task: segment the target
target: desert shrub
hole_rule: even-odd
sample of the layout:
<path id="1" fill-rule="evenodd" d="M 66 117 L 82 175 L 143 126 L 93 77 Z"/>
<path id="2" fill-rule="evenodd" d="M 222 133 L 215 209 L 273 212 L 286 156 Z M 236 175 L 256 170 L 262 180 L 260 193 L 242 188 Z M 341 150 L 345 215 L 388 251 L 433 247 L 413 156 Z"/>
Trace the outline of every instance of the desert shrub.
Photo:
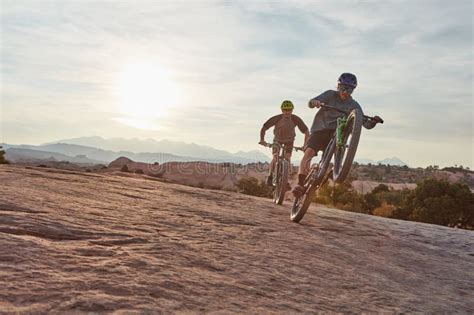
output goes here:
<path id="1" fill-rule="evenodd" d="M 363 197 L 364 201 L 365 213 L 373 214 L 374 210 L 380 207 L 384 204 L 391 205 L 397 207 L 402 204 L 404 199 L 410 192 L 407 188 L 401 191 L 394 190 L 390 190 L 388 186 L 384 184 L 380 184 L 371 192 L 364 195 Z"/>
<path id="2" fill-rule="evenodd" d="M 150 174 L 149 172 L 149 176 L 150 176 L 158 178 L 162 178 L 166 171 L 166 169 L 164 168 L 157 170 L 152 170 Z"/>
<path id="3" fill-rule="evenodd" d="M 372 214 L 378 216 L 389 218 L 391 218 L 393 214 L 393 213 L 396 209 L 396 207 L 394 205 L 390 204 L 384 203 L 378 207 L 374 209 Z"/>
<path id="4" fill-rule="evenodd" d="M 350 183 L 346 182 L 335 186 L 329 183 L 327 183 L 321 187 L 318 191 L 317 195 L 314 199 L 315 202 L 334 206 L 343 210 L 362 213 L 367 213 L 366 209 L 363 195 L 359 194 L 355 191 L 353 191 Z"/>
<path id="5" fill-rule="evenodd" d="M 427 179 L 418 183 L 416 190 L 390 190 L 388 186 L 383 184 L 379 185 L 370 193 L 363 195 L 353 191 L 351 186 L 348 182 L 337 185 L 326 184 L 318 190 L 314 201 L 320 203 L 334 206 L 343 210 L 376 215 L 384 217 L 415 221 L 448 226 L 455 226 L 467 229 L 474 229 L 474 195 L 470 190 L 469 186 L 463 183 L 450 184 L 449 182 L 435 179 Z M 258 181 L 253 184 L 258 185 Z"/>
<path id="6" fill-rule="evenodd" d="M 328 205 L 332 204 L 332 193 L 333 189 L 331 185 L 328 183 L 326 183 L 318 190 L 316 195 L 313 199 L 314 202 Z"/>
<path id="7" fill-rule="evenodd" d="M 432 179 L 427 179 L 417 185 L 417 188 L 408 194 L 404 200 L 400 208 L 394 211 L 395 216 L 402 219 L 441 225 L 448 226 L 458 226 L 468 228 L 474 228 L 474 195 L 466 184 L 457 183 L 451 184 L 447 181 Z"/>
<path id="8" fill-rule="evenodd" d="M 123 172 L 130 172 L 130 171 L 127 165 L 123 165 L 120 171 Z"/>
<path id="9" fill-rule="evenodd" d="M 143 170 L 139 169 L 136 169 L 134 173 L 137 174 L 144 174 Z"/>
<path id="10" fill-rule="evenodd" d="M 388 186 L 384 184 L 379 184 L 379 185 L 375 187 L 372 191 L 373 194 L 376 194 L 382 192 L 389 192 L 390 190 Z"/>
<path id="11" fill-rule="evenodd" d="M 271 187 L 266 186 L 264 182 L 260 181 L 256 178 L 252 177 L 244 177 L 238 181 L 236 185 L 239 192 L 250 195 L 258 196 L 263 197 L 272 197 L 272 191 Z"/>
<path id="12" fill-rule="evenodd" d="M 9 162 L 5 159 L 4 154 L 5 156 L 5 152 L 2 148 L 2 146 L 0 146 L 0 164 L 9 164 Z"/>
<path id="13" fill-rule="evenodd" d="M 380 192 L 376 194 L 376 197 L 382 204 L 383 202 L 397 206 L 401 205 L 406 197 L 410 192 L 410 190 L 408 189 L 404 189 L 402 190 L 393 190 L 386 192 Z"/>

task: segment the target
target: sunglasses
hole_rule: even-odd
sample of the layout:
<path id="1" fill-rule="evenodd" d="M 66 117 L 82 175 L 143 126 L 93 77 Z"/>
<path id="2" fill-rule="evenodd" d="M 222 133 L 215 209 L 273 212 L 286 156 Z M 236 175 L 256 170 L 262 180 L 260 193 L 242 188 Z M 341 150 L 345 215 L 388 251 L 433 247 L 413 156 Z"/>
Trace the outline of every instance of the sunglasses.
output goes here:
<path id="1" fill-rule="evenodd" d="M 353 92 L 354 88 L 354 87 L 346 85 L 344 85 L 340 84 L 338 88 L 340 90 L 338 91 L 344 92 L 350 94 Z"/>

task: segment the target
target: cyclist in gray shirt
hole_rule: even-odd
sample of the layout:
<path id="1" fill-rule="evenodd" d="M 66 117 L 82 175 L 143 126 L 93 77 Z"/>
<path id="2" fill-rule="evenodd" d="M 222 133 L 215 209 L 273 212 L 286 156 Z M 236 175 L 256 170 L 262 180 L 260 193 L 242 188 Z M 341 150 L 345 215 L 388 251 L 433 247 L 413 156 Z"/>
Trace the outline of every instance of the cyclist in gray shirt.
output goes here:
<path id="1" fill-rule="evenodd" d="M 329 143 L 337 127 L 337 118 L 341 116 L 339 112 L 322 108 L 316 114 L 311 129 L 311 133 L 307 143 L 305 152 L 300 164 L 298 175 L 298 185 L 294 188 L 293 192 L 295 196 L 299 196 L 304 191 L 303 187 L 304 181 L 309 171 L 311 159 L 320 151 L 323 151 Z M 344 73 L 339 76 L 338 82 L 337 91 L 329 90 L 310 100 L 308 104 L 309 108 L 320 108 L 321 104 L 325 104 L 347 110 L 359 109 L 362 111 L 361 106 L 350 96 L 357 85 L 357 79 L 355 75 L 350 73 Z M 364 119 L 363 126 L 368 129 L 374 128 L 377 123 L 382 121 L 379 116 L 375 116 L 373 120 Z"/>

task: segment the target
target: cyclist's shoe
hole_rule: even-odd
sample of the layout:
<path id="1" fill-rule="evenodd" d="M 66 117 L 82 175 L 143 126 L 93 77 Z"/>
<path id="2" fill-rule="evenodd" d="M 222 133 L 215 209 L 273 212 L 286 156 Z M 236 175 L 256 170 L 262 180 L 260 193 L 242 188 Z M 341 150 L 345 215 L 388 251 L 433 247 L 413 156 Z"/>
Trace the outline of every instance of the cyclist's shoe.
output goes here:
<path id="1" fill-rule="evenodd" d="M 293 188 L 292 192 L 295 198 L 300 198 L 304 193 L 304 187 L 299 185 L 298 185 Z"/>
<path id="2" fill-rule="evenodd" d="M 273 174 L 269 174 L 266 179 L 266 185 L 269 186 L 273 186 Z"/>

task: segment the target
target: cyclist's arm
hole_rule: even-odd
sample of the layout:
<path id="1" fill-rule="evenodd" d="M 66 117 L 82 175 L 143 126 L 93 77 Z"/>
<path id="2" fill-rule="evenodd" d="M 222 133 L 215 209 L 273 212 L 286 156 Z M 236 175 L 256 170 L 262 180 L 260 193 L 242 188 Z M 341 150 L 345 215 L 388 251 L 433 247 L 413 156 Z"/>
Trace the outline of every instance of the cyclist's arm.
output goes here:
<path id="1" fill-rule="evenodd" d="M 294 124 L 296 125 L 301 132 L 302 133 L 304 133 L 308 131 L 308 127 L 307 126 L 304 122 L 299 116 L 293 115 L 292 114 L 292 119 Z"/>
<path id="2" fill-rule="evenodd" d="M 360 110 L 363 116 L 363 124 L 364 128 L 369 129 L 373 129 L 377 123 L 377 121 L 375 121 L 365 116 L 364 115 L 363 111 L 359 104 L 356 101 L 357 106 Z"/>
<path id="3" fill-rule="evenodd" d="M 263 142 L 264 140 L 265 135 L 266 131 L 267 130 L 276 125 L 276 124 L 281 118 L 282 114 L 280 114 L 272 117 L 265 122 L 262 127 L 260 133 L 260 141 Z"/>
<path id="4" fill-rule="evenodd" d="M 262 143 L 266 141 L 264 140 L 265 138 L 266 129 L 262 127 L 260 133 L 260 143 Z"/>
<path id="5" fill-rule="evenodd" d="M 293 120 L 295 124 L 298 128 L 304 135 L 304 144 L 302 145 L 305 145 L 309 137 L 309 130 L 307 126 L 299 116 L 293 115 L 294 120 Z"/>
<path id="6" fill-rule="evenodd" d="M 315 97 L 310 100 L 309 99 L 308 106 L 309 108 L 313 108 L 315 107 L 312 103 L 312 101 L 318 101 L 322 103 L 327 103 L 328 97 L 335 92 L 331 90 L 328 90 Z"/>
<path id="7" fill-rule="evenodd" d="M 303 146 L 306 146 L 307 143 L 310 135 L 308 129 L 304 134 L 304 142 Z"/>

